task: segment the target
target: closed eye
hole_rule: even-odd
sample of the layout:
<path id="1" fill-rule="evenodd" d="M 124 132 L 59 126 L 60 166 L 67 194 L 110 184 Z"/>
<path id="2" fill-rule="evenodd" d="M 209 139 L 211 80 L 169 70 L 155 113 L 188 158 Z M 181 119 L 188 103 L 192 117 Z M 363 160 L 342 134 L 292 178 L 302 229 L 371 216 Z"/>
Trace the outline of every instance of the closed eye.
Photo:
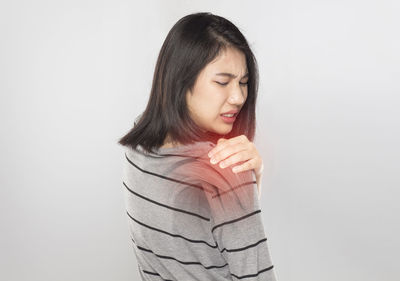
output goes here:
<path id="1" fill-rule="evenodd" d="M 229 82 L 223 83 L 216 81 L 215 82 L 221 85 L 226 86 L 228 83 Z M 242 83 L 243 82 L 239 82 L 240 85 L 244 85 L 243 86 L 248 84 L 248 82 Z"/>

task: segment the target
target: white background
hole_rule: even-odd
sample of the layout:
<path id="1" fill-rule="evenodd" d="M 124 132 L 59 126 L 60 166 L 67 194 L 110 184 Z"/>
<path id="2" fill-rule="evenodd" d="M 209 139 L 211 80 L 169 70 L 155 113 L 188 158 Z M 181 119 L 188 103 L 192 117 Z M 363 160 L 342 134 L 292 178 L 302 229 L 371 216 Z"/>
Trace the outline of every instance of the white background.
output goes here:
<path id="1" fill-rule="evenodd" d="M 0 1 L 0 145 L 0 236 L 0 279 L 9 281 L 140 280 L 123 204 L 122 165 L 124 160 L 122 147 L 116 141 L 131 128 L 135 117 L 144 109 L 148 99 L 156 58 L 167 33 L 177 20 L 190 13 L 208 11 L 228 18 L 244 33 L 255 53 L 260 69 L 260 88 L 257 109 L 257 134 L 255 142 L 264 160 L 265 166 L 261 201 L 266 233 L 279 281 L 398 281 L 400 274 L 398 262 L 400 229 L 399 178 L 400 99 L 399 94 L 400 6 L 398 1 L 310 1 L 275 0 L 271 1 L 88 1 L 28 1 Z"/>

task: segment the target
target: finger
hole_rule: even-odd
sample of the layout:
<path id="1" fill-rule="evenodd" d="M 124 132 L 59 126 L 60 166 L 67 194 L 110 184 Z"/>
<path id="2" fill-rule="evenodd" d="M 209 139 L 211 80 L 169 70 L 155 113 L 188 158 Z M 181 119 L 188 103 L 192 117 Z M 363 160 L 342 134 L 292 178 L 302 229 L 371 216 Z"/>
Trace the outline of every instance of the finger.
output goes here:
<path id="1" fill-rule="evenodd" d="M 231 145 L 234 145 L 242 143 L 248 143 L 247 137 L 245 135 L 241 135 L 236 137 L 228 139 L 220 138 L 217 142 L 216 146 L 209 151 L 208 156 L 211 157 L 220 151 Z"/>
<path id="2" fill-rule="evenodd" d="M 217 144 L 219 143 L 223 143 L 221 142 L 228 140 L 224 138 L 220 138 L 219 140 L 218 138 Z"/>
<path id="3" fill-rule="evenodd" d="M 250 159 L 248 152 L 244 151 L 240 151 L 240 152 L 232 154 L 227 158 L 220 162 L 219 165 L 221 168 L 225 168 L 235 164 L 239 162 L 246 161 Z"/>
<path id="4" fill-rule="evenodd" d="M 249 160 L 241 165 L 233 167 L 232 170 L 232 172 L 236 173 L 241 172 L 248 170 L 249 170 L 253 169 L 254 165 L 254 159 L 250 159 L 252 160 Z"/>
<path id="5" fill-rule="evenodd" d="M 255 174 L 258 176 L 262 174 L 264 169 L 264 165 L 262 161 L 261 164 L 258 170 L 256 171 L 255 169 Z"/>
<path id="6" fill-rule="evenodd" d="M 228 157 L 236 153 L 247 150 L 247 146 L 244 144 L 236 144 L 238 145 L 234 145 L 228 146 L 221 150 L 217 152 L 211 157 L 210 162 L 213 164 L 215 164 L 219 162 L 220 161 L 224 160 Z M 246 160 L 250 158 L 249 156 Z"/>

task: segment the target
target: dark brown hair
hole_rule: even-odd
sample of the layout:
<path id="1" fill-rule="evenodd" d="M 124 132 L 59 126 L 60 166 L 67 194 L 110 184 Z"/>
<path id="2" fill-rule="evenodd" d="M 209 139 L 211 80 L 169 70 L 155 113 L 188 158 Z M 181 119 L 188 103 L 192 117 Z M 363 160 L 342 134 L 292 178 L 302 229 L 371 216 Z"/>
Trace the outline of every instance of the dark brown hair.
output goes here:
<path id="1" fill-rule="evenodd" d="M 244 36 L 235 25 L 226 19 L 208 12 L 190 14 L 183 17 L 170 30 L 163 44 L 157 59 L 149 100 L 144 112 L 137 117 L 131 130 L 119 140 L 119 144 L 136 149 L 136 145 L 141 145 L 147 152 L 163 145 L 165 139 L 168 133 L 173 141 L 183 144 L 190 144 L 196 141 L 211 141 L 216 143 L 219 138 L 230 138 L 244 134 L 251 142 L 254 138 L 256 117 L 255 110 L 258 87 L 258 68 L 256 60 Z M 234 47 L 245 55 L 248 73 L 248 94 L 245 102 L 236 118 L 231 131 L 223 136 L 213 132 L 203 132 L 190 117 L 186 102 L 186 94 L 188 90 L 192 90 L 196 80 L 201 70 L 228 47 Z"/>

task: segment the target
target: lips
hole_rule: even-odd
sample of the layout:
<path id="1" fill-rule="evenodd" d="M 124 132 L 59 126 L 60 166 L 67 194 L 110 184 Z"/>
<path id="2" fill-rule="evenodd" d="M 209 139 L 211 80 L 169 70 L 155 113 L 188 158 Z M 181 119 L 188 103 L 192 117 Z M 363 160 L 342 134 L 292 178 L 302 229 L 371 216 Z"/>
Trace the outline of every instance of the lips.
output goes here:
<path id="1" fill-rule="evenodd" d="M 228 116 L 221 115 L 221 118 L 224 122 L 229 123 L 233 123 L 236 119 L 236 113 L 235 115 L 231 117 L 226 117 Z"/>
<path id="2" fill-rule="evenodd" d="M 233 114 L 233 116 L 229 117 L 224 115 L 227 114 L 232 114 L 232 113 L 224 113 L 222 114 L 221 115 L 221 116 L 231 118 L 233 118 L 237 116 L 237 113 L 233 113 Z"/>
<path id="3" fill-rule="evenodd" d="M 235 117 L 237 115 L 238 111 L 239 110 L 232 110 L 225 112 L 220 115 L 225 114 L 235 114 Z"/>

